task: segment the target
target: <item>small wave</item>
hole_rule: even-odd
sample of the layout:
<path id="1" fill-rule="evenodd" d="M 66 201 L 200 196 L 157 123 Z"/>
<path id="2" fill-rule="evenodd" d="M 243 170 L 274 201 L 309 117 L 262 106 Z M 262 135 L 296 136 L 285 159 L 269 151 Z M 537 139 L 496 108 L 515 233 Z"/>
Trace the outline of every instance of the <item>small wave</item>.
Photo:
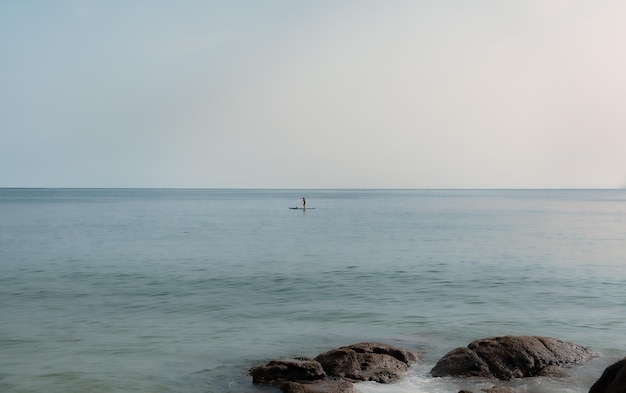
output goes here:
<path id="1" fill-rule="evenodd" d="M 465 390 L 476 392 L 496 386 L 513 387 L 517 392 L 540 393 L 586 393 L 600 371 L 596 365 L 566 369 L 566 377 L 556 378 L 549 378 L 543 377 L 519 379 L 511 381 L 488 380 L 479 378 L 437 378 L 430 376 L 429 372 L 434 364 L 420 364 L 413 367 L 407 376 L 396 383 L 388 384 L 381 384 L 373 382 L 356 383 L 356 390 L 360 393 L 447 393 Z"/>

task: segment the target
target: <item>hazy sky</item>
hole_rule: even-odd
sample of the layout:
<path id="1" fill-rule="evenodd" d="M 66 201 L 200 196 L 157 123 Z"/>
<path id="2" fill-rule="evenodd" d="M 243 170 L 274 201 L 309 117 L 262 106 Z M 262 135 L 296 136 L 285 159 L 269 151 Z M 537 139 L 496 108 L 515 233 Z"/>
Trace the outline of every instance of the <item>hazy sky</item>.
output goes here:
<path id="1" fill-rule="evenodd" d="M 158 1 L 110 0 L 38 1 L 0 0 L 0 187 L 202 187 L 321 188 L 610 188 L 626 186 L 626 1 L 551 0 L 315 1 Z"/>

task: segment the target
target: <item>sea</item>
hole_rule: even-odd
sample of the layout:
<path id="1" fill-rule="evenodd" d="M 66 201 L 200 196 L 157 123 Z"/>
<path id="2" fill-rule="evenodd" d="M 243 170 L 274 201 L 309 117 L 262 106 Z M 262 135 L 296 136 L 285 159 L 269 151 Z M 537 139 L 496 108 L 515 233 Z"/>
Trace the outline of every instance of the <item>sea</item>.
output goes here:
<path id="1" fill-rule="evenodd" d="M 421 358 L 400 381 L 386 385 L 370 382 L 356 383 L 358 393 L 455 393 L 464 388 L 477 393 L 494 385 L 514 387 L 518 392 L 559 393 L 586 392 L 607 366 L 626 355 L 626 190 L 343 190 L 183 189 L 0 189 L 0 393 L 142 392 L 161 393 L 272 393 L 279 389 L 253 385 L 247 370 L 277 358 L 301 356 L 310 357 L 334 348 L 364 341 L 379 341 L 419 352 Z M 520 379 L 508 382 L 430 377 L 429 370 L 446 352 L 481 338 L 501 335 L 536 335 L 553 337 L 591 347 L 599 355 L 588 363 L 568 369 L 564 377 Z M 301 198 L 306 196 L 307 210 L 289 208 L 301 206 Z"/>

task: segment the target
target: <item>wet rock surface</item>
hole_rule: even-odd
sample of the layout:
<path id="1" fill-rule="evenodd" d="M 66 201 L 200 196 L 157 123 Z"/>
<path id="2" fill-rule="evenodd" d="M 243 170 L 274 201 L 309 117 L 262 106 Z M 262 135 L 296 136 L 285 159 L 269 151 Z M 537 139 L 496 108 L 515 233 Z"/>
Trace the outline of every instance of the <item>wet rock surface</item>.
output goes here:
<path id="1" fill-rule="evenodd" d="M 311 359 L 305 358 L 296 358 L 292 359 L 282 359 L 270 361 L 267 365 L 251 368 L 250 373 L 253 378 L 253 383 L 258 384 L 280 384 L 286 381 L 311 381 L 324 379 L 326 375 L 323 369 L 319 363 Z"/>
<path id="2" fill-rule="evenodd" d="M 476 340 L 471 343 L 465 348 L 457 348 L 451 351 L 438 361 L 431 371 L 432 375 L 436 377 L 450 376 L 461 377 L 480 377 L 504 380 L 545 375 L 557 375 L 561 367 L 567 367 L 580 364 L 594 356 L 594 352 L 585 347 L 553 338 L 532 336 L 502 336 Z"/>

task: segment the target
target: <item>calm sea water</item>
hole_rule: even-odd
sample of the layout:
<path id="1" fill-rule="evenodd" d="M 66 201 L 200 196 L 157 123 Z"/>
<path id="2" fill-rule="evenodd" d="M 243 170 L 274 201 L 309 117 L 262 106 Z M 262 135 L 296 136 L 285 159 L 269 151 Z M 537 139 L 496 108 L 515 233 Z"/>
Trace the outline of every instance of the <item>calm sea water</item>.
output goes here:
<path id="1" fill-rule="evenodd" d="M 510 334 L 547 335 L 590 346 L 604 355 L 561 379 L 528 379 L 509 383 L 529 392 L 586 392 L 607 364 L 626 354 L 626 190 L 479 191 L 212 190 L 0 189 L 0 392 L 84 392 L 275 392 L 252 385 L 246 371 L 275 357 L 314 356 L 327 349 L 373 339 L 421 351 L 423 358 L 402 381 L 391 385 L 357 384 L 361 393 L 453 392 L 491 386 L 491 382 L 428 378 L 427 371 L 448 350 L 486 336 Z M 307 196 L 307 212 L 287 209 L 299 205 L 301 196 Z"/>

